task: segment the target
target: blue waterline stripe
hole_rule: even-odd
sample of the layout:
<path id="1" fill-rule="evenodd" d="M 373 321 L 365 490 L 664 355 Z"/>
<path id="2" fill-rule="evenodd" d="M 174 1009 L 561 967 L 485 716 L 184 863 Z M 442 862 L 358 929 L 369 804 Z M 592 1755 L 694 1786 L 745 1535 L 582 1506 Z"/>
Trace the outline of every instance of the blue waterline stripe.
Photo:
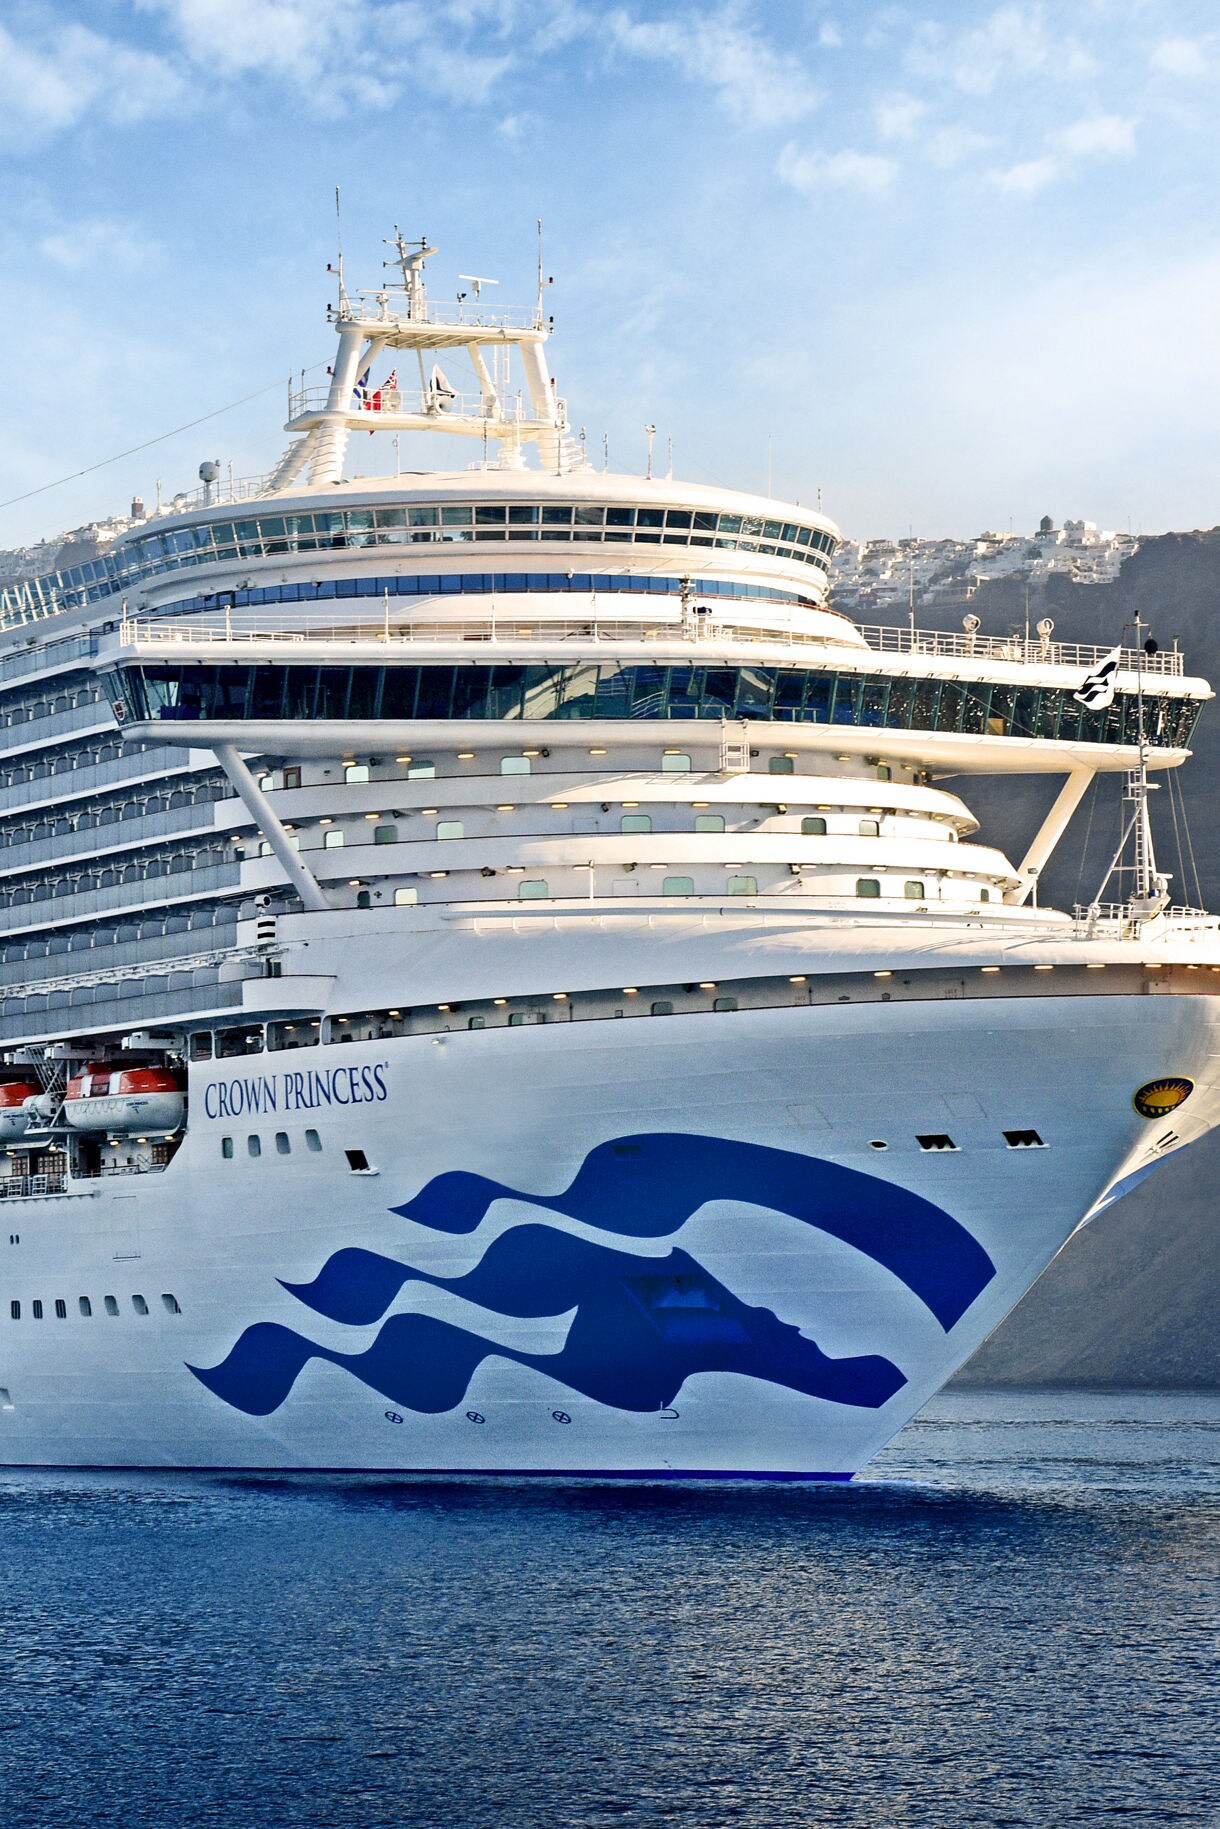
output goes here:
<path id="1" fill-rule="evenodd" d="M 810 1482 L 848 1483 L 857 1476 L 850 1472 L 656 1469 L 632 1471 L 600 1469 L 430 1468 L 403 1468 L 335 1466 L 287 1467 L 274 1465 L 148 1464 L 0 1462 L 0 1471 L 50 1471 L 76 1473 L 119 1473 L 198 1474 L 306 1476 L 355 1475 L 407 1480 L 530 1480 L 534 1479 L 632 1481 L 730 1480 L 779 1483 Z"/>

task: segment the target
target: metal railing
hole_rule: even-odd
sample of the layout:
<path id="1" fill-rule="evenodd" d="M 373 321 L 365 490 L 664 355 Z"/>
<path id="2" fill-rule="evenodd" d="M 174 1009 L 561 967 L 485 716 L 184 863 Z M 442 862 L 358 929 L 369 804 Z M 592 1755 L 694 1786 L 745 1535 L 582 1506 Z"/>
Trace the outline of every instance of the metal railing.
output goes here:
<path id="1" fill-rule="evenodd" d="M 997 660 L 1025 664 L 1090 667 L 1112 652 L 1112 648 L 1090 644 L 1056 642 L 1038 637 L 1015 635 L 1001 637 L 885 625 L 857 625 L 870 646 L 878 651 L 953 658 Z M 1176 648 L 1151 654 L 1128 648 L 1120 650 L 1120 670 L 1155 675 L 1182 676 L 1185 658 Z"/>
<path id="2" fill-rule="evenodd" d="M 1087 905 L 1074 904 L 1072 911 L 1073 931 L 1076 938 L 1121 937 L 1130 933 L 1135 926 L 1146 926 L 1152 920 L 1180 931 L 1217 930 L 1220 926 L 1220 917 L 1202 908 L 1186 905 L 1175 905 L 1165 908 L 1157 917 L 1136 913 L 1129 903 L 1106 902 Z"/>
<path id="3" fill-rule="evenodd" d="M 425 417 L 438 427 L 442 427 L 447 416 L 487 418 L 489 424 L 514 423 L 505 421 L 500 404 L 497 400 L 487 400 L 480 394 L 441 393 L 424 391 L 408 395 L 398 388 L 370 387 L 359 398 L 354 391 L 349 404 L 338 409 L 367 420 L 371 430 L 380 419 L 406 416 Z M 314 387 L 289 395 L 289 420 L 293 421 L 305 414 L 320 414 L 328 409 L 329 389 Z"/>
<path id="4" fill-rule="evenodd" d="M 1100 646 L 944 634 L 871 625 L 858 628 L 866 647 L 821 631 L 731 623 L 708 611 L 669 620 L 554 619 L 495 611 L 480 621 L 398 622 L 385 607 L 381 615 L 344 623 L 299 622 L 295 627 L 239 626 L 230 615 L 223 625 L 197 623 L 185 618 L 173 620 L 126 618 L 120 623 L 120 641 L 165 645 L 300 644 L 313 641 L 343 643 L 371 642 L 404 648 L 420 642 L 468 641 L 511 642 L 517 640 L 720 644 L 739 643 L 776 647 L 847 650 L 863 659 L 869 652 L 911 655 L 931 659 L 972 659 L 1038 667 L 1063 667 L 1085 672 L 1113 651 Z M 1176 649 L 1150 656 L 1125 648 L 1120 655 L 1120 670 L 1162 678 L 1184 676 L 1184 656 Z"/>
<path id="5" fill-rule="evenodd" d="M 430 326 L 446 328 L 544 330 L 544 318 L 537 308 L 510 308 L 487 312 L 477 306 L 429 304 L 425 316 L 410 318 L 405 312 L 389 310 L 392 293 L 379 291 L 348 296 L 341 309 L 331 312 L 335 324 L 346 322 L 378 324 L 390 330 L 418 328 L 426 330 Z"/>
<path id="6" fill-rule="evenodd" d="M 66 1173 L 60 1172 L 49 1174 L 12 1174 L 0 1178 L 0 1198 L 24 1198 L 32 1195 L 63 1194 L 66 1190 Z"/>

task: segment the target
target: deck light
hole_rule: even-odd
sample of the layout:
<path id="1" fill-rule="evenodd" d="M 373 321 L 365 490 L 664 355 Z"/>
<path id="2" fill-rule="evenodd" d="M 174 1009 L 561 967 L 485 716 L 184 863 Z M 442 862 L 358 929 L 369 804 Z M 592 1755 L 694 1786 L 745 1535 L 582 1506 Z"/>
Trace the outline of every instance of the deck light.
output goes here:
<path id="1" fill-rule="evenodd" d="M 1000 967 L 995 965 L 980 968 L 983 973 L 996 973 L 1000 971 Z"/>
<path id="2" fill-rule="evenodd" d="M 475 756 L 475 752 L 458 752 L 457 759 L 460 760 L 473 760 Z"/>
<path id="3" fill-rule="evenodd" d="M 414 759 L 409 755 L 399 755 L 395 757 L 395 762 L 399 764 L 409 764 Z"/>
<path id="4" fill-rule="evenodd" d="M 1085 969 L 1097 970 L 1106 969 L 1105 962 L 1088 962 Z"/>
<path id="5" fill-rule="evenodd" d="M 638 987 L 622 987 L 622 994 L 627 995 L 634 995 L 638 994 Z"/>
<path id="6" fill-rule="evenodd" d="M 640 803 L 635 800 L 625 800 L 619 804 L 625 809 L 637 808 Z"/>
<path id="7" fill-rule="evenodd" d="M 807 982 L 807 975 L 795 975 L 789 977 L 788 981 L 793 984 L 802 984 Z"/>
<path id="8" fill-rule="evenodd" d="M 552 993 L 553 1000 L 567 1000 L 568 993 Z"/>
<path id="9" fill-rule="evenodd" d="M 503 1007 L 507 1005 L 508 1000 L 505 998 L 497 998 L 493 1000 L 496 1007 Z"/>
<path id="10" fill-rule="evenodd" d="M 712 990 L 717 988 L 716 981 L 700 981 L 699 988 L 707 990 Z"/>
<path id="11" fill-rule="evenodd" d="M 888 970 L 874 971 L 873 977 L 879 979 L 887 979 L 893 976 L 892 971 Z"/>
<path id="12" fill-rule="evenodd" d="M 440 880 L 447 877 L 449 871 L 441 870 L 429 872 L 430 877 L 435 880 Z"/>
<path id="13" fill-rule="evenodd" d="M 1039 964 L 1034 966 L 1034 971 L 1049 971 L 1054 969 L 1053 965 L 1049 964 Z"/>
<path id="14" fill-rule="evenodd" d="M 568 810 L 569 803 L 559 802 L 551 803 L 551 810 Z"/>

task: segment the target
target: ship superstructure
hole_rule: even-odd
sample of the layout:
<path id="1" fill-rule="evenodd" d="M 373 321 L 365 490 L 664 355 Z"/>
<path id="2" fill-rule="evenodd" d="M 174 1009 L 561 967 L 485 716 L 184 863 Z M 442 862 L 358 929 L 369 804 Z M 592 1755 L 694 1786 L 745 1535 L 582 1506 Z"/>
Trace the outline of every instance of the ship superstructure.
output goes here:
<path id="1" fill-rule="evenodd" d="M 396 285 L 337 299 L 330 386 L 293 393 L 284 458 L 256 485 L 206 483 L 84 565 L 4 592 L 0 652 L 2 734 L 0 1195 L 8 1222 L 0 1312 L 0 1461 L 849 1477 L 964 1361 L 1084 1219 L 1216 1121 L 1219 931 L 1202 911 L 1174 906 L 1151 850 L 1147 771 L 1181 763 L 1209 689 L 1174 653 L 1061 644 L 856 626 L 827 600 L 838 530 L 822 512 L 727 490 L 594 470 L 547 369 L 545 315 L 430 306 L 422 277 L 431 248 L 395 240 Z M 1097 773 L 1124 774 L 1130 813 L 1114 901 L 1063 913 L 1038 906 L 1038 877 Z M 1018 861 L 988 845 L 949 779 L 986 772 L 1060 775 L 1054 807 Z M 470 469 L 347 477 L 350 438 L 370 432 L 462 434 L 476 454 Z"/>

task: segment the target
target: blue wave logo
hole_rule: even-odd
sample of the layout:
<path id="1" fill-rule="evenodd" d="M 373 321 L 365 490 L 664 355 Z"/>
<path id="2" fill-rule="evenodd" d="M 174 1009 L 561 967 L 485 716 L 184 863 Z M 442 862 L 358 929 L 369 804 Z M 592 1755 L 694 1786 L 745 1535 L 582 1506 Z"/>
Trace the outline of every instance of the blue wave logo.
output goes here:
<path id="1" fill-rule="evenodd" d="M 877 1409 L 907 1381 L 896 1365 L 878 1354 L 833 1358 L 770 1310 L 747 1305 L 683 1249 L 650 1258 L 580 1238 L 549 1225 L 526 1224 L 501 1233 L 470 1272 L 444 1278 L 370 1251 L 349 1247 L 334 1253 L 311 1284 L 283 1284 L 305 1306 L 339 1324 L 365 1326 L 381 1318 L 407 1282 L 431 1285 L 508 1317 L 553 1317 L 576 1311 L 561 1352 L 538 1354 L 507 1347 L 455 1324 L 417 1313 L 390 1316 L 366 1351 L 350 1354 L 318 1345 L 291 1328 L 270 1321 L 247 1327 L 221 1365 L 189 1368 L 218 1398 L 251 1415 L 269 1415 L 285 1401 L 302 1369 L 312 1358 L 336 1364 L 401 1407 L 432 1415 L 460 1405 L 478 1366 L 490 1355 L 535 1368 L 595 1402 L 628 1411 L 653 1411 L 670 1406 L 687 1378 L 700 1372 L 731 1371 L 841 1404 Z M 472 1233 L 498 1198 L 524 1200 L 602 1230 L 638 1238 L 664 1237 L 710 1200 L 737 1200 L 783 1212 L 856 1248 L 895 1275 L 949 1331 L 995 1274 L 991 1259 L 969 1232 L 934 1203 L 873 1176 L 791 1152 L 710 1137 L 651 1133 L 602 1144 L 590 1152 L 567 1191 L 542 1198 L 464 1171 L 441 1174 L 396 1212 L 438 1232 Z"/>

